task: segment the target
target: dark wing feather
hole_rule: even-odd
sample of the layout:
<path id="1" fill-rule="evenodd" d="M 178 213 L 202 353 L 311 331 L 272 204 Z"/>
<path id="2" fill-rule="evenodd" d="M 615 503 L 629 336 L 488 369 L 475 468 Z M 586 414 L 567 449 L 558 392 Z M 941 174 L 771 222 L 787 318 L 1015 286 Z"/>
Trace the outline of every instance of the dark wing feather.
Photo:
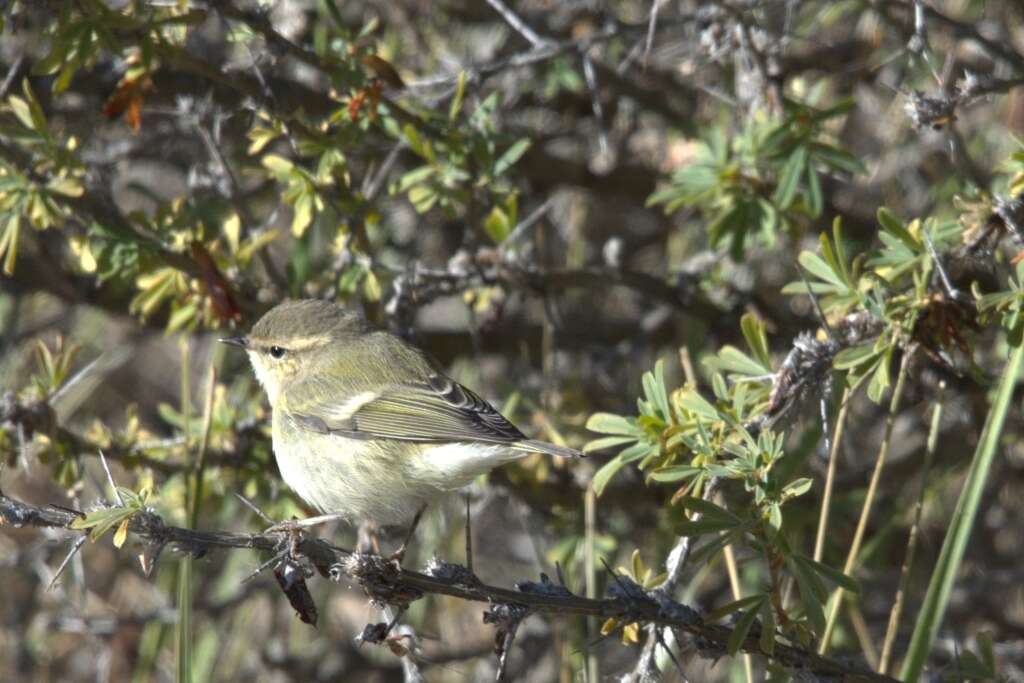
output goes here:
<path id="1" fill-rule="evenodd" d="M 503 444 L 512 444 L 525 440 L 526 436 L 482 398 L 463 386 L 441 375 L 433 375 L 427 381 L 392 385 L 386 387 L 347 418 L 339 419 L 330 415 L 328 411 L 317 411 L 294 415 L 296 422 L 313 431 L 361 439 L 388 439 L 425 442 L 453 442 L 464 441 Z"/>

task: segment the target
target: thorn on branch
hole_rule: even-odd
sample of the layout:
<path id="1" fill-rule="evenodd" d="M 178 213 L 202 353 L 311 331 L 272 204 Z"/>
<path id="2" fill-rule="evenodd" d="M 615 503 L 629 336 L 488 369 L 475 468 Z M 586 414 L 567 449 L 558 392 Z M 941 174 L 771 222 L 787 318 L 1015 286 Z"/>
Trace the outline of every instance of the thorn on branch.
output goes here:
<path id="1" fill-rule="evenodd" d="M 688 625 L 699 625 L 703 624 L 703 620 L 698 611 L 693 608 L 678 602 L 672 599 L 667 592 L 660 588 L 657 588 L 649 592 L 649 597 L 653 598 L 658 604 L 658 615 L 663 618 L 670 619 Z"/>
<path id="2" fill-rule="evenodd" d="M 557 584 L 551 581 L 547 574 L 541 573 L 540 578 L 540 582 L 524 581 L 515 583 L 515 587 L 521 592 L 541 595 L 561 597 L 573 597 L 574 594 L 564 585 Z"/>
<path id="3" fill-rule="evenodd" d="M 481 580 L 467 567 L 457 564 L 444 561 L 434 556 L 427 564 L 424 569 L 424 573 L 430 577 L 449 582 L 456 585 L 469 586 L 477 586 L 482 585 Z"/>
<path id="4" fill-rule="evenodd" d="M 411 603 L 423 597 L 423 592 L 401 582 L 401 568 L 397 563 L 377 555 L 361 553 L 354 553 L 342 562 L 331 567 L 331 578 L 338 582 L 343 575 L 355 579 L 374 605 L 381 607 L 391 605 L 403 611 Z"/>

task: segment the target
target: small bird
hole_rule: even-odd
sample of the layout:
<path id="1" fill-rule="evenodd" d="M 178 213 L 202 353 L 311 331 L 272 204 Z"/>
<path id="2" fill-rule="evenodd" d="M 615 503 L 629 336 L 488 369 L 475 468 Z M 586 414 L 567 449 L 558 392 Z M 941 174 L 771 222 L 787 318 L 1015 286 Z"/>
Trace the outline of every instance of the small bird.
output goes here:
<path id="1" fill-rule="evenodd" d="M 219 340 L 245 349 L 272 407 L 273 448 L 283 479 L 302 499 L 321 512 L 351 522 L 367 522 L 381 526 L 415 523 L 426 504 L 470 483 L 480 473 L 535 452 L 562 457 L 581 457 L 580 451 L 528 438 L 486 401 L 437 370 L 424 353 L 389 332 L 371 327 L 361 316 L 328 301 L 302 300 L 283 302 L 262 316 L 247 336 Z"/>

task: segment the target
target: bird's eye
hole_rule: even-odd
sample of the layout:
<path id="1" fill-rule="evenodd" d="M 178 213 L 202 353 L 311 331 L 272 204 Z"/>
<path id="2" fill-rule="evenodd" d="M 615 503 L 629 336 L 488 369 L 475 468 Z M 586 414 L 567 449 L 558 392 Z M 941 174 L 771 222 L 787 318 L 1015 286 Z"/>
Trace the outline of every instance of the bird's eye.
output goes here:
<path id="1" fill-rule="evenodd" d="M 269 352 L 272 357 L 276 359 L 280 359 L 285 355 L 286 351 L 283 347 L 277 346 L 270 346 Z"/>

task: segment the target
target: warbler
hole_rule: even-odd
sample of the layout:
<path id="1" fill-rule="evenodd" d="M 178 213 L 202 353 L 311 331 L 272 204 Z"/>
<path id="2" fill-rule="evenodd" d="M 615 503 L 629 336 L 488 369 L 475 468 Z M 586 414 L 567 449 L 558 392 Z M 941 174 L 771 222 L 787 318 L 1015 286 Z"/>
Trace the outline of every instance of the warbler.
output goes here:
<path id="1" fill-rule="evenodd" d="M 579 458 L 580 451 L 528 438 L 484 399 L 440 372 L 424 353 L 394 334 L 370 326 L 361 315 L 322 299 L 283 302 L 265 314 L 245 337 L 224 338 L 219 341 L 244 348 L 272 407 L 273 448 L 282 477 L 299 497 L 318 510 L 353 523 L 367 522 L 381 526 L 405 524 L 443 494 L 468 485 L 477 475 L 532 453 Z"/>

